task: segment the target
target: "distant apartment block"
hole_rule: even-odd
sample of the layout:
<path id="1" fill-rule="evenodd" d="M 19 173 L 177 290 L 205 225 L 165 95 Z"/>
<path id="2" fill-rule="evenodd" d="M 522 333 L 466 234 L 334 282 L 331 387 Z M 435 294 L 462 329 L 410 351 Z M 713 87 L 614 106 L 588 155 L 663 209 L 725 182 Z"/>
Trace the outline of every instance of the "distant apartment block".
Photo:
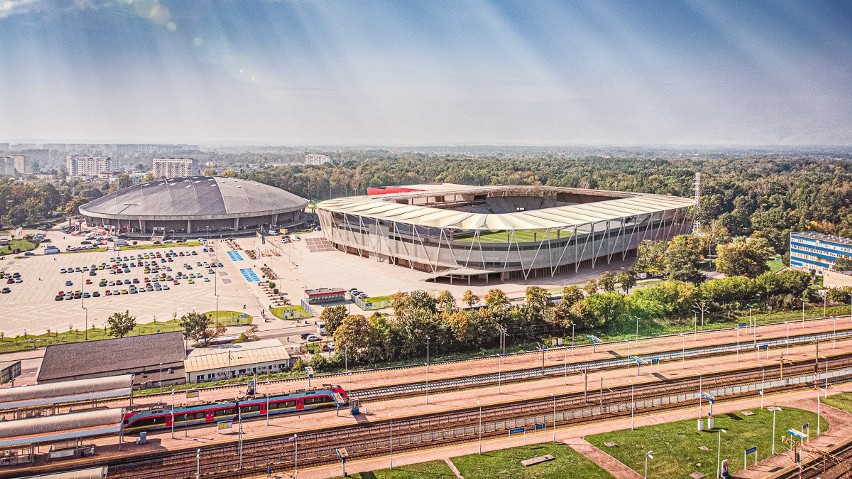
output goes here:
<path id="1" fill-rule="evenodd" d="M 0 151 L 9 151 L 10 147 L 10 144 L 8 143 L 0 143 Z"/>
<path id="2" fill-rule="evenodd" d="M 16 174 L 24 174 L 21 169 L 25 168 L 25 159 L 23 155 L 5 155 L 0 157 L 0 175 L 7 176 L 16 176 Z"/>
<path id="3" fill-rule="evenodd" d="M 69 176 L 86 176 L 93 177 L 98 175 L 111 173 L 113 171 L 112 158 L 103 156 L 90 156 L 70 155 L 66 157 L 66 168 Z"/>
<path id="4" fill-rule="evenodd" d="M 153 161 L 152 175 L 157 178 L 174 178 L 179 177 L 194 176 L 198 174 L 198 160 L 190 158 L 155 158 Z"/>
<path id="5" fill-rule="evenodd" d="M 32 162 L 24 155 L 17 155 L 14 159 L 14 168 L 17 173 L 21 175 L 27 175 L 32 173 Z"/>
<path id="6" fill-rule="evenodd" d="M 312 165 L 319 165 L 327 163 L 331 161 L 329 156 L 321 154 L 305 154 L 305 164 Z"/>
<path id="7" fill-rule="evenodd" d="M 836 261 L 841 258 L 852 258 L 852 239 L 819 233 L 809 232 L 793 232 L 790 236 L 790 266 L 794 268 L 807 271 L 821 275 L 826 271 L 834 271 Z"/>

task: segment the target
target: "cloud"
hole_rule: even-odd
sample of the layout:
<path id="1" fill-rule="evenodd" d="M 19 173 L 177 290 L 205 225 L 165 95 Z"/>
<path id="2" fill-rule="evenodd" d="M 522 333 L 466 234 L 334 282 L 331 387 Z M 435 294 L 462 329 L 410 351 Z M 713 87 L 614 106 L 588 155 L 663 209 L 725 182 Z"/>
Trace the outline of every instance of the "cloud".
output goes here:
<path id="1" fill-rule="evenodd" d="M 31 11 L 39 9 L 42 5 L 42 0 L 0 0 L 0 18 L 5 18 L 14 15 L 28 13 Z"/>

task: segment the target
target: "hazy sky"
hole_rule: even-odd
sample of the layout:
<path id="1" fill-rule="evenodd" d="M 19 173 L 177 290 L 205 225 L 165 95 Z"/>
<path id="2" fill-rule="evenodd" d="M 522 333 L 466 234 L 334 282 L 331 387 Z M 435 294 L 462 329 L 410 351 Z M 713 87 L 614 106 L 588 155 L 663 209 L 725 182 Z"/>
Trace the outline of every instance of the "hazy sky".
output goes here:
<path id="1" fill-rule="evenodd" d="M 114 0 L 0 0 L 0 141 L 31 139 L 74 141 L 311 144 L 405 144 L 450 143 L 553 144 L 827 144 L 852 144 L 852 2 L 667 0 L 605 1 L 372 1 L 242 0 L 220 1 Z"/>

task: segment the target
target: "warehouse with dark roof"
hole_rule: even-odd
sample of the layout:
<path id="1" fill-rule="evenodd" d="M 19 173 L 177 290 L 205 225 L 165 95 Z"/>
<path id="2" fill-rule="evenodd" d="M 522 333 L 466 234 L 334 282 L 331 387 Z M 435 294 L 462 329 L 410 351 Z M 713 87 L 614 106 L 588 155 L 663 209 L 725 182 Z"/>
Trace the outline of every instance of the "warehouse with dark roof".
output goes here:
<path id="1" fill-rule="evenodd" d="M 186 353 L 183 332 L 170 332 L 113 339 L 52 345 L 46 348 L 43 360 L 38 372 L 37 383 L 48 383 L 78 379 L 96 378 L 130 374 L 134 374 L 134 384 L 144 387 L 185 383 L 184 364 Z"/>
<path id="2" fill-rule="evenodd" d="M 80 212 L 89 226 L 113 227 L 118 234 L 133 237 L 148 237 L 155 235 L 177 237 L 194 237 L 206 234 L 227 235 L 253 232 L 262 227 L 291 227 L 302 222 L 308 200 L 273 186 L 236 178 L 192 176 L 188 177 L 162 179 L 129 187 L 106 195 L 80 207 Z"/>

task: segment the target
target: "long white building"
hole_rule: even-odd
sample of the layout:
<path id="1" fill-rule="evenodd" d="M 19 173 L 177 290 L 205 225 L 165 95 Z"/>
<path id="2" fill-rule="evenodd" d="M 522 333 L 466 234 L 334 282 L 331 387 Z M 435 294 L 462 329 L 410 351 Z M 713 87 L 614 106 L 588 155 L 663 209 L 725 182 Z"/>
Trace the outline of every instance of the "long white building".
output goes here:
<path id="1" fill-rule="evenodd" d="M 92 177 L 107 173 L 113 172 L 113 166 L 111 157 L 99 156 L 68 155 L 66 158 L 66 167 L 68 175 L 73 176 L 87 176 Z"/>
<path id="2" fill-rule="evenodd" d="M 153 158 L 152 174 L 156 178 L 172 178 L 194 176 L 198 175 L 198 160 L 191 158 Z"/>

